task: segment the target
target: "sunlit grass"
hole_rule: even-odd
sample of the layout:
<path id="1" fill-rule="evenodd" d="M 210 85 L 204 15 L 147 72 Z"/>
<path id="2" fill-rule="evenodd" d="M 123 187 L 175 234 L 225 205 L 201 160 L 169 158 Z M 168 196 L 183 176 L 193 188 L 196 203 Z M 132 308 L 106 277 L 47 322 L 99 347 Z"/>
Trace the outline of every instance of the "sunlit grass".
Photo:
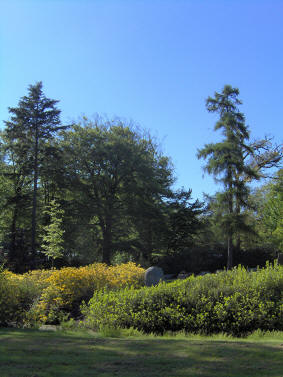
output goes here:
<path id="1" fill-rule="evenodd" d="M 213 377 L 283 377 L 283 332 L 275 332 L 267 333 L 257 332 L 245 338 L 233 338 L 222 334 L 209 337 L 180 333 L 162 336 L 144 335 L 133 329 L 113 331 L 105 328 L 99 333 L 82 330 L 50 331 L 7 329 L 0 330 L 0 377 L 76 377 L 80 376 L 111 377 L 115 376 L 128 377 L 194 377 L 198 376 Z"/>
<path id="2" fill-rule="evenodd" d="M 132 328 L 128 329 L 118 329 L 105 326 L 101 328 L 97 335 L 98 336 L 118 338 L 123 338 L 128 337 L 148 339 L 168 339 L 191 340 L 220 341 L 243 342 L 283 342 L 283 331 L 267 331 L 257 330 L 251 334 L 247 336 L 243 337 L 234 337 L 230 335 L 223 333 L 214 334 L 209 336 L 200 334 L 195 334 L 187 333 L 183 331 L 175 332 L 165 332 L 162 336 L 158 336 L 155 334 L 145 334 L 137 330 Z"/>

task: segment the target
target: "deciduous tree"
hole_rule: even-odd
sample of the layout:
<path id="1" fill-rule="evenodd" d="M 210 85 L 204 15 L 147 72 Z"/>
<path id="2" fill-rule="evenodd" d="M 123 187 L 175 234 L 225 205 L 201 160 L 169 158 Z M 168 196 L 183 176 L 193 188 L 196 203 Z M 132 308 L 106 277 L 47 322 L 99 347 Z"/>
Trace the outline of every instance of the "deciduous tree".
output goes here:
<path id="1" fill-rule="evenodd" d="M 47 257 L 52 259 L 52 268 L 53 266 L 53 262 L 56 258 L 60 258 L 63 254 L 63 244 L 64 240 L 63 237 L 64 231 L 62 228 L 62 224 L 64 212 L 60 207 L 58 202 L 54 198 L 47 207 L 45 213 L 49 218 L 49 223 L 42 228 L 44 233 L 43 238 L 43 242 L 41 246 L 43 252 Z"/>
<path id="2" fill-rule="evenodd" d="M 96 234 L 96 245 L 99 243 L 103 262 L 110 263 L 113 253 L 118 251 L 133 250 L 138 234 L 135 219 L 140 218 L 145 222 L 147 218 L 145 214 L 158 205 L 167 194 L 173 181 L 172 170 L 169 160 L 159 152 L 150 136 L 141 133 L 134 129 L 124 125 L 120 121 L 103 124 L 84 120 L 84 124 L 75 126 L 64 134 L 64 152 L 67 156 L 66 167 L 67 178 L 73 194 L 73 198 L 81 208 L 80 213 L 84 213 L 84 220 Z M 148 226 L 144 222 L 144 227 Z"/>

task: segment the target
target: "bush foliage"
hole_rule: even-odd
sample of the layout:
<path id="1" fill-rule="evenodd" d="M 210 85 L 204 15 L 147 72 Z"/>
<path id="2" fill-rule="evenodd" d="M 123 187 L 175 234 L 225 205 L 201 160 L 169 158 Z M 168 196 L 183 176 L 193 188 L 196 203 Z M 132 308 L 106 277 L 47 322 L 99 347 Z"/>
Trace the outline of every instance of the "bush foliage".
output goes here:
<path id="1" fill-rule="evenodd" d="M 37 270 L 21 275 L 12 273 L 6 270 L 0 270 L 0 326 L 31 324 L 39 322 L 56 324 L 69 317 L 74 318 L 84 316 L 83 325 L 95 330 L 103 328 L 131 328 L 147 333 L 162 334 L 167 331 L 180 331 L 209 334 L 220 332 L 240 336 L 258 330 L 283 330 L 283 266 L 269 264 L 255 272 L 249 272 L 241 266 L 232 270 L 198 277 L 192 276 L 185 280 L 179 280 L 169 283 L 162 283 L 155 287 L 143 287 L 144 270 L 132 263 L 109 267 L 104 264 L 97 263 L 89 266 L 77 268 L 63 268 L 59 270 Z"/>
<path id="2" fill-rule="evenodd" d="M 8 325 L 12 323 L 32 323 L 36 322 L 47 323 L 57 323 L 64 318 L 69 316 L 76 317 L 80 315 L 79 308 L 83 300 L 88 302 L 96 290 L 107 289 L 117 290 L 127 286 L 140 287 L 143 283 L 144 269 L 131 262 L 117 266 L 111 266 L 109 268 L 106 264 L 98 263 L 83 267 L 77 268 L 73 268 L 69 267 L 58 270 L 36 270 L 22 275 L 12 273 L 6 270 L 0 272 L 0 325 Z"/>
<path id="3" fill-rule="evenodd" d="M 155 287 L 136 289 L 130 287 L 119 292 L 105 291 L 96 291 L 89 304 L 83 306 L 82 312 L 85 316 L 85 326 L 95 329 L 102 328 L 106 326 L 114 328 L 133 328 L 148 333 L 162 334 L 167 331 L 182 331 L 208 334 L 221 332 L 238 336 L 244 335 L 258 329 L 263 330 L 283 330 L 283 266 L 267 264 L 266 268 L 262 268 L 255 272 L 248 272 L 245 268 L 240 266 L 232 270 L 198 277 L 192 276 L 183 281 L 177 281 L 170 283 L 162 283 Z"/>

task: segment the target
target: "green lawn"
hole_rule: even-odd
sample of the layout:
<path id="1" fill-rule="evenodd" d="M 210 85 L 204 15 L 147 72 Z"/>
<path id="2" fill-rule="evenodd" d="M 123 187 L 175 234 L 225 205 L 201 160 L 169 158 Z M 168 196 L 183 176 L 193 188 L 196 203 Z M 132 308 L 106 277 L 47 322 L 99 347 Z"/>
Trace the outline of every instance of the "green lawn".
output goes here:
<path id="1" fill-rule="evenodd" d="M 265 337 L 257 337 L 241 340 L 228 339 L 219 337 L 210 338 L 198 337 L 157 337 L 149 336 L 116 338 L 102 337 L 94 334 L 79 332 L 57 332 L 33 330 L 0 329 L 0 377 L 85 377 L 89 376 L 96 377 L 116 376 L 127 377 L 227 377 L 283 377 L 283 333 L 278 333 L 273 336 Z"/>

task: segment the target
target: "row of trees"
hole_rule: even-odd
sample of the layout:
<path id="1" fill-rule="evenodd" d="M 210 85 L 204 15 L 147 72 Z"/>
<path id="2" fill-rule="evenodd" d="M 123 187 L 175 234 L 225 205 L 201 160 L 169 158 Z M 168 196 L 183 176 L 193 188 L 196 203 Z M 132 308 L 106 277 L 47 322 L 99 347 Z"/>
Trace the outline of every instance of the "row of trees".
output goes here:
<path id="1" fill-rule="evenodd" d="M 1 154 L 2 204 L 1 222 L 2 250 L 10 266 L 17 270 L 35 266 L 42 263 L 42 251 L 54 257 L 59 255 L 61 248 L 56 246 L 60 245 L 64 251 L 64 256 L 69 260 L 77 259 L 81 262 L 100 260 L 109 264 L 117 254 L 148 261 L 160 250 L 167 250 L 181 247 L 197 229 L 199 221 L 197 216 L 201 206 L 197 201 L 191 201 L 191 191 L 172 191 L 173 168 L 168 158 L 162 155 L 151 136 L 125 124 L 118 120 L 102 122 L 101 120 L 90 121 L 84 117 L 79 123 L 71 126 L 61 126 L 56 102 L 45 97 L 42 90 L 42 82 L 29 87 L 29 95 L 21 99 L 17 108 L 10 108 L 11 119 L 5 123 L 6 127 L 2 134 Z M 61 207 L 61 215 L 56 210 L 56 205 Z M 58 216 L 62 216 L 62 222 L 58 224 Z M 64 231 L 59 238 L 60 226 Z M 192 229 L 186 233 L 189 223 Z M 59 250 L 59 254 L 52 250 Z"/>
<path id="2" fill-rule="evenodd" d="M 220 116 L 215 128 L 223 130 L 224 139 L 220 143 L 207 145 L 198 152 L 198 157 L 208 159 L 206 170 L 223 183 L 224 190 L 203 203 L 191 199 L 191 190 L 173 190 L 173 167 L 169 158 L 163 155 L 151 135 L 119 120 L 107 121 L 98 118 L 92 121 L 85 118 L 75 124 L 66 126 L 61 124 L 57 101 L 45 98 L 41 82 L 29 87 L 28 94 L 19 101 L 18 107 L 8 109 L 11 115 L 1 135 L 1 158 L 0 225 L 1 257 L 12 270 L 19 271 L 46 265 L 46 256 L 54 259 L 60 256 L 60 264 L 82 264 L 99 260 L 108 264 L 128 260 L 134 260 L 144 265 L 156 262 L 178 268 L 189 262 L 193 267 L 193 258 L 205 259 L 225 248 L 224 243 L 228 243 L 228 268 L 233 265 L 233 248 L 239 252 L 244 246 L 245 233 L 265 235 L 264 231 L 257 229 L 259 210 L 262 215 L 267 211 L 253 205 L 248 185 L 253 180 L 265 177 L 269 167 L 279 168 L 282 155 L 279 146 L 273 146 L 269 138 L 249 143 L 249 134 L 243 114 L 239 112 L 238 90 L 227 85 L 222 92 L 207 100 L 208 111 L 217 112 Z M 262 192 L 263 203 L 276 202 L 272 194 L 281 195 L 273 182 L 270 187 Z M 278 226 L 272 247 L 273 252 L 281 247 L 282 221 Z M 278 174 L 278 179 L 282 186 L 282 174 Z"/>

